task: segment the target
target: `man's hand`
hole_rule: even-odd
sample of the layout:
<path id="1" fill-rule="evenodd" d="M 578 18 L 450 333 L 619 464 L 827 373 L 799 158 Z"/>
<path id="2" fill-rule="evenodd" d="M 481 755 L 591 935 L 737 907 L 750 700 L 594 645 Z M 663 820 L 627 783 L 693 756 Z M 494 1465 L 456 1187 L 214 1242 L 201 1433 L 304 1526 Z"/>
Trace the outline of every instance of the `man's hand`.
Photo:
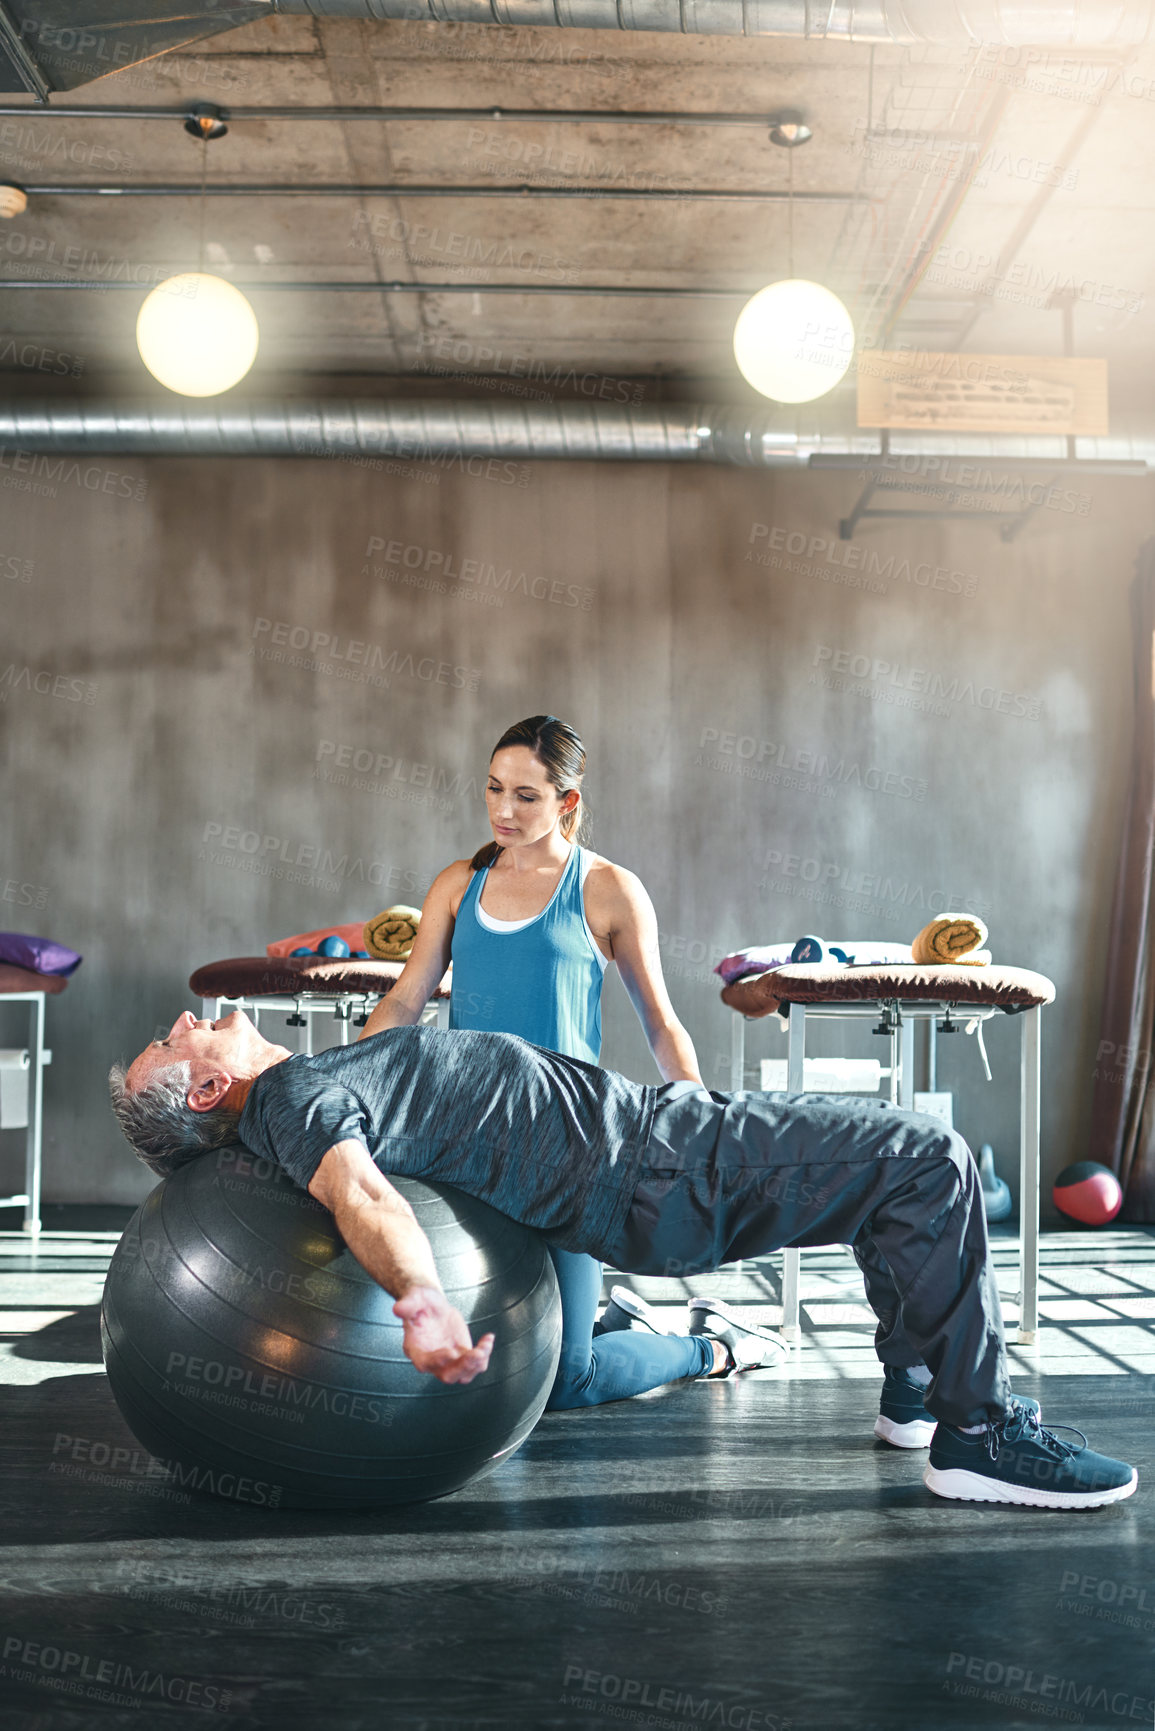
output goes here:
<path id="1" fill-rule="evenodd" d="M 417 1369 L 448 1384 L 468 1383 L 487 1368 L 494 1342 L 492 1333 L 473 1345 L 465 1319 L 450 1304 L 440 1287 L 431 1247 L 410 1206 L 374 1164 L 364 1143 L 348 1138 L 328 1149 L 308 1186 L 310 1193 L 333 1213 L 337 1227 L 353 1255 L 386 1292 L 397 1296 L 393 1312 L 404 1324 L 403 1350 Z"/>
<path id="2" fill-rule="evenodd" d="M 450 1305 L 443 1292 L 436 1287 L 418 1286 L 412 1288 L 393 1305 L 394 1312 L 404 1323 L 404 1352 L 419 1371 L 434 1375 L 445 1384 L 468 1383 L 487 1368 L 495 1337 L 488 1333 L 474 1346 L 462 1315 Z"/>

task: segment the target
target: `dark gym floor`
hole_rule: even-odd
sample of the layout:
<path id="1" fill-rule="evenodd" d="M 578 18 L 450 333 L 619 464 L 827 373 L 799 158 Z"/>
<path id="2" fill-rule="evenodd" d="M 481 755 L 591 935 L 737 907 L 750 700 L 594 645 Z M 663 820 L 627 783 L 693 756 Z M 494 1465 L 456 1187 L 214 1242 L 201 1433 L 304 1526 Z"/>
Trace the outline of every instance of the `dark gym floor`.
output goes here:
<path id="1" fill-rule="evenodd" d="M 1059 1724 L 1155 1726 L 1155 1557 L 1153 1553 L 1155 1234 L 1119 1230 L 1044 1238 L 1043 1337 L 1039 1353 L 1015 1352 L 1016 1386 L 1041 1398 L 1047 1420 L 1079 1423 L 1097 1445 L 1139 1465 L 1140 1491 L 1119 1507 L 1071 1515 L 948 1504 L 922 1488 L 923 1454 L 894 1451 L 871 1437 L 880 1380 L 856 1268 L 840 1250 L 803 1255 L 804 1342 L 788 1367 L 738 1380 L 681 1386 L 599 1410 L 547 1417 L 514 1460 L 454 1498 L 388 1513 L 337 1517 L 280 1513 L 193 1497 L 151 1476 L 112 1402 L 100 1363 L 96 1312 L 112 1237 L 52 1237 L 35 1258 L 14 1235 L 0 1239 L 0 1379 L 4 1409 L 0 1719 L 9 1731 L 182 1725 L 212 1712 L 227 1725 L 293 1731 L 463 1731 L 640 1724 L 664 1730 L 912 1731 Z M 776 1319 L 777 1267 L 767 1261 L 705 1281 L 636 1283 L 676 1315 L 690 1290 L 717 1290 L 764 1319 Z M 52 1216 L 60 1230 L 114 1233 L 127 1210 Z M 1014 1294 L 1014 1243 L 995 1245 L 1003 1293 Z"/>

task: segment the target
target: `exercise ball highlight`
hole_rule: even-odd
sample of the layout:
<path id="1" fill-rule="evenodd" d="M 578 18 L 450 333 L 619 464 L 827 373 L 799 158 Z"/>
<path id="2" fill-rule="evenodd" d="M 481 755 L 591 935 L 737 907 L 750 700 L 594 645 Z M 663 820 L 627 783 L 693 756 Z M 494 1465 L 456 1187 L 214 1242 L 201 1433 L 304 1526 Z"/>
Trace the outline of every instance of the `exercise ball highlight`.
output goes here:
<path id="1" fill-rule="evenodd" d="M 100 1316 L 104 1359 L 116 1404 L 140 1443 L 172 1470 L 179 1486 L 265 1506 L 331 1509 L 384 1506 L 440 1497 L 456 1491 L 515 1451 L 534 1428 L 552 1388 L 561 1348 L 561 1305 L 552 1264 L 540 1236 L 454 1188 L 394 1178 L 428 1236 L 447 1297 L 463 1314 L 474 1338 L 491 1331 L 497 1336 L 490 1367 L 467 1385 L 447 1385 L 417 1371 L 402 1352 L 402 1328 L 390 1298 L 343 1245 L 330 1213 L 271 1164 L 238 1145 L 194 1159 L 156 1187 L 130 1221 L 110 1263 Z"/>
<path id="2" fill-rule="evenodd" d="M 1102 1226 L 1114 1219 L 1122 1206 L 1123 1192 L 1116 1176 L 1105 1166 L 1095 1161 L 1082 1161 L 1071 1164 L 1060 1172 L 1053 1187 L 1052 1196 L 1056 1208 L 1069 1217 L 1087 1226 Z"/>

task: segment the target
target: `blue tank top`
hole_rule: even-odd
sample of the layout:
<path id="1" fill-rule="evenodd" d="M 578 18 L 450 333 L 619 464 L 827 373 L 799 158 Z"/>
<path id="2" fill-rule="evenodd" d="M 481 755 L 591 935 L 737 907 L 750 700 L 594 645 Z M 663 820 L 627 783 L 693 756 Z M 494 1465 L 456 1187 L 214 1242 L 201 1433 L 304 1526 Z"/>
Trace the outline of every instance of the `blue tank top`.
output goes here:
<path id="1" fill-rule="evenodd" d="M 449 1028 L 514 1034 L 544 1048 L 596 1064 L 600 1057 L 601 1033 L 600 1002 L 605 964 L 590 931 L 584 915 L 582 849 L 575 845 L 550 902 L 538 916 L 514 930 L 490 930 L 479 916 L 479 905 L 489 868 L 475 872 L 458 908 L 451 948 L 453 975 Z"/>

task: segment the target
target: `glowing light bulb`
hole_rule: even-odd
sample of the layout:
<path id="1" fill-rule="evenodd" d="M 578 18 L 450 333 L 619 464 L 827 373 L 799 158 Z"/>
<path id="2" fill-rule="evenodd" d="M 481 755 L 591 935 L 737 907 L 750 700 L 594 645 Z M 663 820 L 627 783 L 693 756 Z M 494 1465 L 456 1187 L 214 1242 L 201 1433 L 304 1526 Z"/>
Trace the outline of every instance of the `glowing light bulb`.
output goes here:
<path id="1" fill-rule="evenodd" d="M 259 330 L 254 310 L 239 289 L 222 278 L 201 272 L 187 272 L 165 280 L 150 292 L 140 308 L 136 329 L 137 346 L 145 366 L 166 388 L 183 395 L 202 398 L 231 389 L 249 371 L 258 352 Z"/>
<path id="2" fill-rule="evenodd" d="M 838 297 L 822 285 L 802 279 L 784 279 L 758 292 L 745 304 L 734 326 L 733 343 L 736 362 L 745 379 L 762 395 L 783 403 L 807 402 L 826 394 L 845 376 L 853 357 L 855 334 L 850 314 Z"/>

